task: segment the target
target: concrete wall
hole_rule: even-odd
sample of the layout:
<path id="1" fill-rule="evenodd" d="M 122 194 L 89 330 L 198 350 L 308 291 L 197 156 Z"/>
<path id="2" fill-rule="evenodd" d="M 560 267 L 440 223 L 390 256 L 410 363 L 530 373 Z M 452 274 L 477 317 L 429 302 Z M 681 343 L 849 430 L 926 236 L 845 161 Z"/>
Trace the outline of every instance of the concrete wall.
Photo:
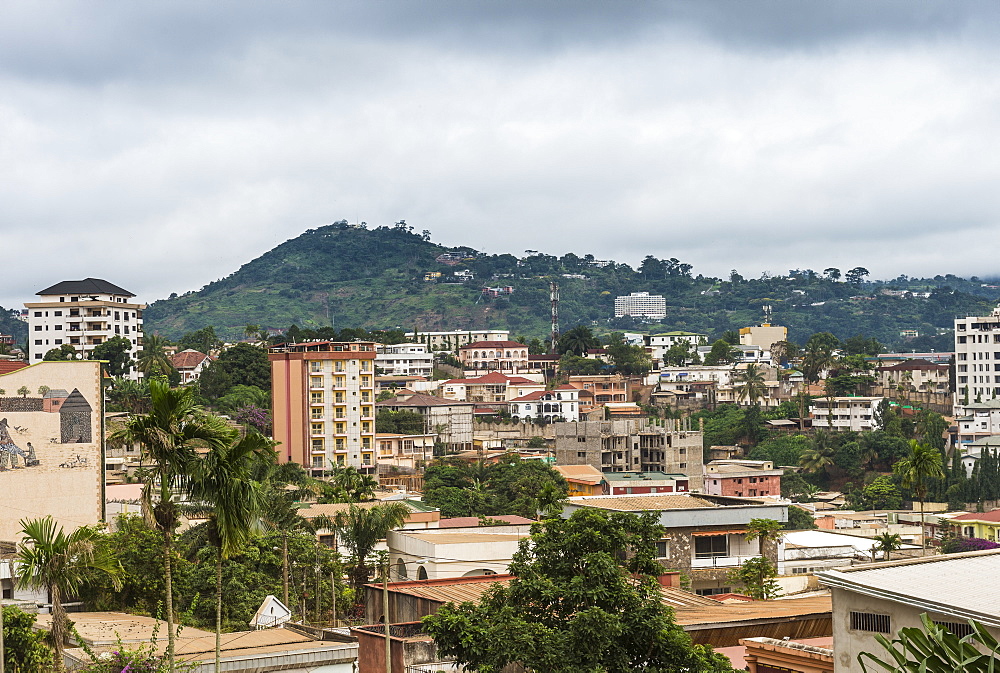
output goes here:
<path id="1" fill-rule="evenodd" d="M 875 641 L 875 633 L 850 630 L 850 611 L 890 615 L 890 634 L 884 634 L 891 639 L 903 627 L 921 627 L 920 615 L 923 611 L 915 607 L 865 595 L 835 587 L 831 588 L 833 605 L 833 634 L 835 646 L 835 673 L 845 673 L 861 670 L 856 656 L 861 652 L 870 652 L 880 656 L 886 651 Z M 932 620 L 965 623 L 961 619 L 929 613 Z M 995 637 L 1000 638 L 1000 628 L 986 628 Z"/>
<path id="2" fill-rule="evenodd" d="M 19 539 L 20 519 L 50 515 L 70 532 L 80 526 L 97 524 L 104 517 L 103 391 L 100 384 L 100 363 L 95 361 L 68 361 L 64 362 L 42 362 L 0 377 L 0 389 L 13 396 L 23 387 L 29 391 L 26 397 L 41 400 L 40 386 L 67 391 L 71 395 L 58 411 L 8 411 L 0 413 L 0 442 L 13 452 L 16 467 L 11 467 L 11 453 L 5 453 L 0 462 L 0 494 L 0 540 L 15 541 Z"/>

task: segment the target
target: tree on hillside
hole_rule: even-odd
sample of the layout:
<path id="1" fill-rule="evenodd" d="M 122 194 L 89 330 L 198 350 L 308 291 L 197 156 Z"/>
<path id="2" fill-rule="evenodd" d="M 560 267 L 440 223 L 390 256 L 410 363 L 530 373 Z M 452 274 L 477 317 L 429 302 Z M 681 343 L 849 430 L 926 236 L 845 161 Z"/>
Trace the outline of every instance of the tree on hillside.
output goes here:
<path id="1" fill-rule="evenodd" d="M 727 341 L 720 339 L 713 343 L 710 352 L 704 357 L 704 364 L 707 366 L 714 366 L 731 363 L 735 360 L 732 345 Z"/>
<path id="2" fill-rule="evenodd" d="M 663 532 L 652 515 L 637 516 L 580 509 L 568 519 L 548 519 L 534 527 L 531 539 L 523 541 L 509 568 L 515 578 L 507 585 L 494 585 L 478 603 L 446 604 L 434 615 L 423 618 L 440 651 L 471 670 L 499 671 L 511 664 L 519 664 L 530 670 L 557 673 L 603 672 L 610 673 L 698 671 L 704 673 L 732 671 L 725 658 L 691 642 L 661 600 L 656 576 L 663 571 L 655 559 L 657 542 Z"/>
<path id="3" fill-rule="evenodd" d="M 100 344 L 93 349 L 90 354 L 90 360 L 102 360 L 107 361 L 107 373 L 113 377 L 127 377 L 134 363 L 130 356 L 132 345 L 130 341 L 120 336 L 115 336 Z"/>
<path id="4" fill-rule="evenodd" d="M 265 349 L 254 344 L 239 343 L 220 352 L 217 359 L 206 367 L 199 380 L 200 390 L 205 397 L 211 400 L 218 400 L 226 395 L 236 386 L 245 386 L 257 388 L 265 394 L 269 395 L 271 384 L 270 364 Z"/>
<path id="5" fill-rule="evenodd" d="M 804 376 L 808 382 L 815 383 L 819 381 L 822 373 L 827 369 L 832 366 L 835 361 L 834 351 L 839 345 L 839 340 L 828 332 L 814 334 L 807 342 L 802 357 L 801 368 Z"/>
<path id="6" fill-rule="evenodd" d="M 737 371 L 733 377 L 737 394 L 738 401 L 748 401 L 751 406 L 758 406 L 760 399 L 766 396 L 767 392 L 766 379 L 763 371 L 759 365 L 751 363 L 745 369 Z"/>
<path id="7" fill-rule="evenodd" d="M 20 521 L 23 540 L 19 546 L 14 568 L 16 583 L 22 588 L 47 591 L 51 601 L 52 618 L 51 641 L 55 651 L 54 666 L 57 671 L 64 671 L 63 650 L 69 627 L 63 601 L 77 593 L 94 573 L 105 573 L 117 583 L 121 568 L 117 560 L 97 544 L 98 534 L 95 529 L 83 526 L 68 534 L 49 516 L 41 519 Z"/>
<path id="8" fill-rule="evenodd" d="M 185 350 L 189 349 L 198 351 L 207 355 L 211 355 L 213 351 L 217 350 L 222 347 L 223 343 L 221 339 L 217 336 L 213 326 L 208 326 L 183 335 L 177 342 L 178 350 Z"/>
<path id="9" fill-rule="evenodd" d="M 832 281 L 836 282 L 841 276 L 841 270 L 835 267 L 831 267 L 823 270 L 823 272 L 826 277 Z"/>
<path id="10" fill-rule="evenodd" d="M 849 283 L 857 285 L 863 282 L 864 278 L 869 275 L 869 271 L 865 268 L 859 266 L 847 271 L 845 275 L 845 280 Z"/>

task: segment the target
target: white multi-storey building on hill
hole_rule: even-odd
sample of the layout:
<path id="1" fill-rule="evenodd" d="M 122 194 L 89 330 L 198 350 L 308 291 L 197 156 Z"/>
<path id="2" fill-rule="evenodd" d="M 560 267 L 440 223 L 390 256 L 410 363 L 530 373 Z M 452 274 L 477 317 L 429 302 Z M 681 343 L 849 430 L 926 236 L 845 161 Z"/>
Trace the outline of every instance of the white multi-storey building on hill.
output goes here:
<path id="1" fill-rule="evenodd" d="M 662 319 L 666 317 L 666 301 L 664 297 L 659 295 L 651 295 L 647 292 L 635 292 L 625 296 L 618 296 L 615 300 L 615 318 L 630 316 L 639 318 Z"/>
<path id="2" fill-rule="evenodd" d="M 84 359 L 88 359 L 91 351 L 97 346 L 115 337 L 122 337 L 131 343 L 130 356 L 135 359 L 142 347 L 142 312 L 147 305 L 135 302 L 133 293 L 102 279 L 89 278 L 82 280 L 61 282 L 38 292 L 39 301 L 24 303 L 28 313 L 28 339 L 29 361 L 33 363 L 42 361 L 46 352 L 67 344 L 73 346 Z M 138 373 L 134 368 L 130 372 L 130 378 L 138 378 Z"/>

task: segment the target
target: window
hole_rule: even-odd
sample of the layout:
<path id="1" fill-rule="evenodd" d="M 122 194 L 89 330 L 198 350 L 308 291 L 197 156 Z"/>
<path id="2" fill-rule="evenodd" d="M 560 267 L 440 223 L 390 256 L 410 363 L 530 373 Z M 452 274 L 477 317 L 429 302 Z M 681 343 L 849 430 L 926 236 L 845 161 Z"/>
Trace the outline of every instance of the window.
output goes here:
<path id="1" fill-rule="evenodd" d="M 312 404 L 322 404 L 324 400 L 323 393 L 322 391 L 315 391 L 310 393 L 310 400 Z"/>
<path id="2" fill-rule="evenodd" d="M 932 622 L 936 625 L 944 628 L 951 633 L 961 638 L 969 635 L 974 632 L 972 627 L 967 623 L 951 622 L 939 621 L 935 620 Z"/>
<path id="3" fill-rule="evenodd" d="M 310 409 L 310 413 L 311 419 L 315 420 L 323 418 L 323 409 L 320 407 L 313 407 Z"/>
<path id="4" fill-rule="evenodd" d="M 318 361 L 310 361 L 310 372 L 322 372 L 322 362 Z"/>
<path id="5" fill-rule="evenodd" d="M 41 339 L 37 339 L 33 341 L 35 345 L 42 345 L 42 341 Z"/>
<path id="6" fill-rule="evenodd" d="M 311 443 L 313 451 L 324 451 L 325 447 L 324 438 L 314 438 Z"/>
<path id="7" fill-rule="evenodd" d="M 711 536 L 695 536 L 695 558 L 700 559 L 705 559 L 728 556 L 728 535 L 713 535 Z"/>
<path id="8" fill-rule="evenodd" d="M 61 345 L 63 342 L 63 340 L 61 339 L 55 339 L 54 342 L 55 345 Z"/>
<path id="9" fill-rule="evenodd" d="M 34 317 L 42 317 L 42 312 L 40 311 L 35 311 L 34 313 Z"/>
<path id="10" fill-rule="evenodd" d="M 669 558 L 669 540 L 662 540 L 657 541 L 657 558 Z"/>
<path id="11" fill-rule="evenodd" d="M 42 331 L 42 326 L 40 325 L 35 325 L 34 327 L 34 331 Z"/>
<path id="12" fill-rule="evenodd" d="M 323 434 L 324 430 L 323 423 L 319 423 L 313 422 L 315 423 L 311 423 L 311 434 Z"/>
<path id="13" fill-rule="evenodd" d="M 887 634 L 891 632 L 890 627 L 890 615 L 859 612 L 852 611 L 850 614 L 850 629 L 852 630 Z"/>

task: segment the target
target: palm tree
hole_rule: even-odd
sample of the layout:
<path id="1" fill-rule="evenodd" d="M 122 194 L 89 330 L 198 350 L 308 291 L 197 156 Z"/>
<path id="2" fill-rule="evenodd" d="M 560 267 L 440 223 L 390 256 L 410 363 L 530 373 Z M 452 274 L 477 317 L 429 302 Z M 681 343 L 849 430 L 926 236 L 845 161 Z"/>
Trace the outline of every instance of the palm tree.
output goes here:
<path id="1" fill-rule="evenodd" d="M 836 337 L 828 333 L 819 333 L 813 335 L 807 343 L 802 358 L 801 369 L 807 381 L 813 383 L 819 382 L 821 373 L 831 367 L 836 360 L 834 352 L 839 343 Z"/>
<path id="2" fill-rule="evenodd" d="M 62 600 L 76 593 L 94 572 L 105 573 L 110 576 L 116 589 L 120 587 L 121 565 L 104 547 L 97 544 L 99 534 L 94 528 L 82 527 L 67 535 L 62 526 L 58 526 L 51 516 L 40 519 L 20 521 L 24 541 L 19 545 L 15 568 L 17 586 L 37 590 L 47 590 L 51 600 L 52 620 L 52 639 L 55 652 L 55 666 L 57 671 L 64 671 L 63 648 L 69 626 Z"/>
<path id="3" fill-rule="evenodd" d="M 599 348 L 600 344 L 598 340 L 593 334 L 590 328 L 584 325 L 578 325 L 563 333 L 558 339 L 557 349 L 560 355 L 569 352 L 579 356 L 584 354 L 589 349 Z"/>
<path id="4" fill-rule="evenodd" d="M 354 561 L 350 572 L 351 584 L 356 591 L 368 581 L 369 573 L 368 560 L 377 543 L 386 537 L 389 531 L 400 526 L 410 513 L 409 507 L 400 502 L 392 502 L 367 508 L 359 507 L 353 504 L 345 511 L 338 512 L 333 520 L 344 544 L 350 551 Z"/>
<path id="5" fill-rule="evenodd" d="M 835 448 L 831 445 L 828 435 L 823 432 L 817 431 L 815 435 L 813 445 L 801 453 L 800 460 L 800 466 L 806 470 L 813 473 L 818 474 L 825 471 L 831 466 L 835 464 L 834 458 L 835 452 Z"/>
<path id="6" fill-rule="evenodd" d="M 332 468 L 332 477 L 330 482 L 335 490 L 337 496 L 348 502 L 358 502 L 371 499 L 379 483 L 372 476 L 362 473 L 352 466 L 342 467 L 333 463 Z"/>
<path id="7" fill-rule="evenodd" d="M 244 545 L 249 538 L 264 504 L 262 485 L 253 479 L 256 463 L 275 462 L 273 442 L 257 432 L 251 432 L 237 442 L 217 445 L 194 467 L 191 484 L 191 496 L 194 501 L 208 504 L 211 509 L 208 525 L 209 539 L 216 551 L 216 613 L 215 672 L 221 671 L 222 566 L 223 561 Z"/>
<path id="8" fill-rule="evenodd" d="M 920 504 L 921 532 L 921 556 L 926 549 L 924 527 L 924 503 L 927 492 L 927 480 L 934 478 L 944 478 L 941 453 L 936 449 L 928 445 L 911 440 L 910 445 L 911 450 L 909 455 L 897 461 L 893 468 L 894 472 L 901 477 L 901 483 L 906 488 L 911 488 L 918 499 Z"/>
<path id="9" fill-rule="evenodd" d="M 150 413 L 131 417 L 122 427 L 108 438 L 109 443 L 121 445 L 140 444 L 144 460 L 150 461 L 141 497 L 143 513 L 148 523 L 163 534 L 165 598 L 168 644 L 165 654 L 169 667 L 173 667 L 175 638 L 172 587 L 173 534 L 178 522 L 178 509 L 173 499 L 176 492 L 186 490 L 190 484 L 189 479 L 197 459 L 196 447 L 206 447 L 212 449 L 232 443 L 239 434 L 219 418 L 208 414 L 195 404 L 192 389 L 171 389 L 165 381 L 153 379 L 150 383 Z"/>
<path id="10" fill-rule="evenodd" d="M 889 561 L 891 552 L 900 549 L 903 543 L 900 535 L 888 532 L 880 534 L 873 537 L 874 544 L 872 550 L 873 555 L 877 552 L 883 553 L 883 560 Z"/>
<path id="11" fill-rule="evenodd" d="M 143 349 L 140 353 L 135 367 L 146 376 L 166 375 L 175 369 L 165 351 L 166 341 L 163 337 L 155 334 L 143 336 Z"/>
<path id="12" fill-rule="evenodd" d="M 765 376 L 763 371 L 758 364 L 750 363 L 745 369 L 734 374 L 733 379 L 736 384 L 737 397 L 739 401 L 748 400 L 751 406 L 757 406 L 760 399 L 766 395 L 767 390 Z"/>

